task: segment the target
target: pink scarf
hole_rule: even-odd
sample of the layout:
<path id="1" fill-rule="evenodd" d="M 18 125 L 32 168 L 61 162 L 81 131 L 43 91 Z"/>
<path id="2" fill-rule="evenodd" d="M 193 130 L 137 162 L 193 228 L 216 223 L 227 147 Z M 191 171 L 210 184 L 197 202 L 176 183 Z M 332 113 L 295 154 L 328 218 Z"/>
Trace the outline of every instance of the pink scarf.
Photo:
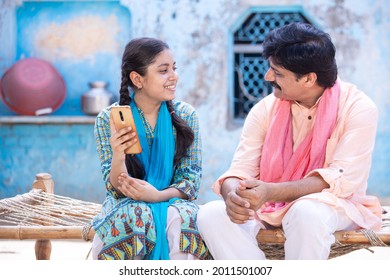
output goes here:
<path id="1" fill-rule="evenodd" d="M 313 129 L 299 145 L 295 152 L 293 152 L 292 126 L 291 117 L 291 101 L 280 100 L 275 115 L 272 120 L 263 145 L 260 167 L 260 180 L 267 182 L 279 182 L 292 181 L 301 179 L 310 171 L 323 166 L 325 159 L 327 141 L 330 137 L 334 129 L 336 123 L 338 107 L 337 105 L 340 93 L 340 87 L 338 79 L 334 86 L 325 90 L 318 105 L 317 115 Z M 271 203 L 267 202 L 261 212 L 272 212 L 285 206 L 286 202 L 281 202 Z"/>

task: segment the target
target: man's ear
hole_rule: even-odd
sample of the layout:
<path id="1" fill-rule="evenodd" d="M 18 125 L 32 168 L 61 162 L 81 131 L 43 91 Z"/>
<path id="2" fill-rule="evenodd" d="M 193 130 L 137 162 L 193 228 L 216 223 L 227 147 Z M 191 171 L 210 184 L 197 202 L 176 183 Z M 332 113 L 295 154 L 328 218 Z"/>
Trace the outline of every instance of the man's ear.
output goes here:
<path id="1" fill-rule="evenodd" d="M 143 85 L 142 84 L 142 76 L 136 72 L 134 71 L 132 71 L 129 76 L 129 77 L 134 85 L 139 89 L 141 89 Z"/>
<path id="2" fill-rule="evenodd" d="M 304 78 L 305 85 L 308 87 L 312 87 L 317 81 L 317 76 L 315 72 L 311 72 L 307 74 L 306 74 Z"/>

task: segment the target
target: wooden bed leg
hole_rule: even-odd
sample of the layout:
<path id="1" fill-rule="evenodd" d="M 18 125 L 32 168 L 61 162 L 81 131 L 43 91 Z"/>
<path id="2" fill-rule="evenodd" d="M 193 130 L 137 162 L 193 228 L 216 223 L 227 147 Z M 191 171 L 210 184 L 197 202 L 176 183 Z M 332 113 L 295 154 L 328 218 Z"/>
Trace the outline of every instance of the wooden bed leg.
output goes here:
<path id="1" fill-rule="evenodd" d="M 52 246 L 51 245 L 51 241 L 49 240 L 45 240 L 39 239 L 41 240 L 36 240 L 35 245 L 35 255 L 37 260 L 50 260 Z"/>
<path id="2" fill-rule="evenodd" d="M 50 174 L 46 173 L 37 173 L 32 188 L 35 189 L 40 189 L 48 193 L 54 193 L 54 183 Z M 39 239 L 41 240 L 36 240 L 35 245 L 35 255 L 37 260 L 50 260 L 51 252 L 52 248 L 51 243 L 51 241 L 47 239 Z"/>

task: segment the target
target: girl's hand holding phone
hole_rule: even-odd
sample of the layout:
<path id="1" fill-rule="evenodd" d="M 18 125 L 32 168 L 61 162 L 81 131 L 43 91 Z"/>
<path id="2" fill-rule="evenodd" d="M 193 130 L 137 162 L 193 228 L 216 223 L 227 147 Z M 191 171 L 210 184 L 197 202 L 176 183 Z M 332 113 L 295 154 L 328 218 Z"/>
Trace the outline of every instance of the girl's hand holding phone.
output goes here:
<path id="1" fill-rule="evenodd" d="M 129 154 L 136 154 L 142 152 L 142 148 L 140 144 L 134 121 L 131 111 L 130 106 L 116 106 L 111 109 L 110 121 L 111 135 L 110 142 L 113 150 L 124 153 Z"/>

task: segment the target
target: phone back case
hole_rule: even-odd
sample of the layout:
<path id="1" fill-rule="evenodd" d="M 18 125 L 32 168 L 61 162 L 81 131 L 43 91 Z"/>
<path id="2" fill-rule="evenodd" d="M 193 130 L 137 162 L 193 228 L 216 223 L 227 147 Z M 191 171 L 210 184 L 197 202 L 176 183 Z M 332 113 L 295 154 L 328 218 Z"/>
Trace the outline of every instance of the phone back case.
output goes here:
<path id="1" fill-rule="evenodd" d="M 116 130 L 119 130 L 125 127 L 131 126 L 136 133 L 137 142 L 134 145 L 127 149 L 125 151 L 126 154 L 138 154 L 142 152 L 142 147 L 141 147 L 137 131 L 132 113 L 130 106 L 114 106 L 116 107 L 112 107 L 112 115 Z"/>

